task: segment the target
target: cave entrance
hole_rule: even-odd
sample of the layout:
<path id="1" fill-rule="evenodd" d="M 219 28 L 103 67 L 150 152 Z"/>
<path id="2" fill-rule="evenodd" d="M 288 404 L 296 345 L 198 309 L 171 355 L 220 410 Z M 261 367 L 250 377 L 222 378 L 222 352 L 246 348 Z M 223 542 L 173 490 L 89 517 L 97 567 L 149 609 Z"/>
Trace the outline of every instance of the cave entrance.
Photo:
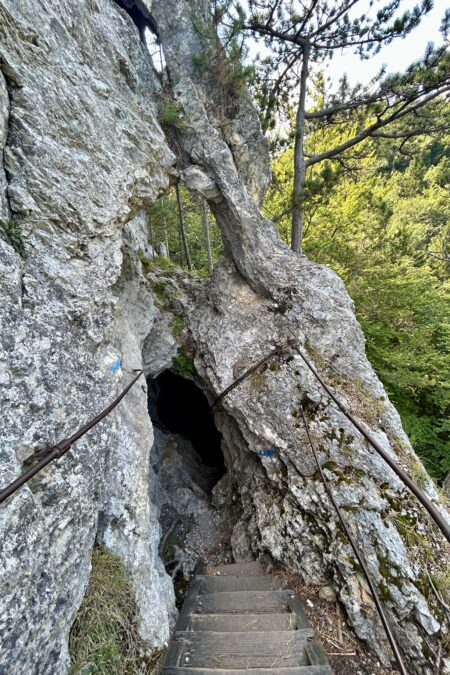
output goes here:
<path id="1" fill-rule="evenodd" d="M 215 425 L 214 418 L 205 395 L 195 382 L 172 370 L 166 370 L 154 378 L 147 378 L 148 390 L 148 409 L 153 425 L 154 442 L 150 455 L 152 469 L 151 488 L 154 501 L 158 508 L 161 531 L 159 554 L 174 582 L 178 600 L 182 601 L 185 585 L 199 560 L 212 564 L 215 560 L 228 561 L 225 557 L 230 549 L 230 523 L 221 497 L 226 489 L 228 479 L 222 451 L 222 437 Z"/>
<path id="2" fill-rule="evenodd" d="M 193 380 L 184 377 L 170 370 L 166 370 L 154 379 L 148 379 L 148 407 L 150 416 L 154 425 L 166 432 L 176 434 L 189 441 L 203 464 L 211 470 L 212 481 L 216 475 L 218 481 L 226 471 L 221 447 L 222 437 L 215 424 L 206 396 Z"/>

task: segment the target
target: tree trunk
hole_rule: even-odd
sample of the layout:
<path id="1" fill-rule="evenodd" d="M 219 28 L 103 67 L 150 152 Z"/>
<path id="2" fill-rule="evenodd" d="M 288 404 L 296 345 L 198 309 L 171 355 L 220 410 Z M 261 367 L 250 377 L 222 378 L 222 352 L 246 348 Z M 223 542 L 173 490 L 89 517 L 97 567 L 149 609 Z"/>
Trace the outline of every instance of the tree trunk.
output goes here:
<path id="1" fill-rule="evenodd" d="M 170 253 L 169 244 L 168 231 L 166 221 L 164 217 L 164 232 L 165 240 L 166 252 L 166 256 L 170 261 Z"/>
<path id="2" fill-rule="evenodd" d="M 307 43 L 303 48 L 303 54 L 300 85 L 300 91 L 296 117 L 294 156 L 294 177 L 293 200 L 292 222 L 291 235 L 291 247 L 294 252 L 298 253 L 302 253 L 302 243 L 304 212 L 304 186 L 306 174 L 306 164 L 304 156 L 305 116 L 305 107 L 309 59 L 309 51 L 310 47 Z"/>
<path id="3" fill-rule="evenodd" d="M 213 271 L 213 264 L 211 247 L 209 225 L 207 207 L 206 200 L 202 198 L 203 222 L 204 230 L 207 250 L 208 264 L 208 268 L 210 276 Z"/>
<path id="4" fill-rule="evenodd" d="M 152 250 L 152 258 L 156 257 L 155 256 L 155 249 L 153 231 L 152 223 L 150 214 L 148 214 L 148 226 L 150 238 L 150 243 Z"/>
<path id="5" fill-rule="evenodd" d="M 192 262 L 186 235 L 184 220 L 184 215 L 181 200 L 179 186 L 177 182 L 176 186 L 176 194 L 178 207 L 179 217 L 179 223 L 180 231 L 184 252 L 186 258 L 188 270 L 190 271 L 192 270 Z"/>

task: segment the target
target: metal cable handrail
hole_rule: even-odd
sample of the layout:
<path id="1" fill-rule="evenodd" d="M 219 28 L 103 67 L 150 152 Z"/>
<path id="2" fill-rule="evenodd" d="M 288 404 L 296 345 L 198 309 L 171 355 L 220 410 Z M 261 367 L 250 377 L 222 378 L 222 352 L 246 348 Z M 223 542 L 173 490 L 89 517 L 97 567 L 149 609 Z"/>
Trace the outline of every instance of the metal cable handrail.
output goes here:
<path id="1" fill-rule="evenodd" d="M 422 504 L 450 542 L 450 526 L 438 510 L 425 494 L 412 480 L 408 475 L 388 454 L 370 433 L 361 425 L 338 399 L 303 353 L 295 339 L 290 339 L 277 347 L 248 369 L 221 393 L 214 401 L 211 407 L 212 412 L 220 401 L 262 366 L 281 353 L 288 346 L 296 350 L 304 362 L 332 400 L 349 420 L 380 455 Z M 52 446 L 42 458 L 0 492 L 0 504 L 13 494 L 22 486 L 51 462 L 67 453 L 71 446 L 110 413 L 114 409 L 144 372 L 141 370 L 113 401 L 110 405 L 71 436 Z M 310 446 L 322 480 L 328 495 L 366 578 L 383 626 L 402 675 L 407 674 L 400 652 L 385 612 L 363 558 L 354 542 L 324 473 L 311 437 L 308 424 L 301 404 L 300 411 Z"/>
<path id="2" fill-rule="evenodd" d="M 424 492 L 418 487 L 407 473 L 384 449 L 381 445 L 368 431 L 362 424 L 358 422 L 355 418 L 340 401 L 324 381 L 317 371 L 298 346 L 294 341 L 291 344 L 292 348 L 296 350 L 307 366 L 335 404 L 336 404 L 346 417 L 392 469 L 400 479 L 409 489 L 424 507 L 450 543 L 450 525 Z"/>
<path id="3" fill-rule="evenodd" d="M 350 544 L 367 581 L 379 615 L 393 653 L 402 674 L 403 675 L 408 675 L 405 665 L 386 613 L 371 578 L 365 561 L 350 533 L 349 529 L 340 509 L 335 499 L 330 485 L 324 473 L 317 454 L 316 449 L 311 437 L 309 427 L 302 406 L 300 405 L 300 411 L 311 450 L 313 455 L 326 491 L 331 502 L 338 516 L 340 522 L 346 534 Z"/>
<path id="4" fill-rule="evenodd" d="M 63 456 L 71 447 L 76 442 L 110 413 L 118 404 L 142 375 L 144 371 L 140 370 L 136 376 L 132 380 L 113 401 L 109 406 L 83 426 L 71 436 L 50 447 L 45 455 L 0 492 L 0 504 L 2 503 L 18 490 L 22 486 L 51 462 Z"/>
<path id="5" fill-rule="evenodd" d="M 307 366 L 335 404 L 390 467 L 421 503 L 438 526 L 446 538 L 450 543 L 450 525 L 424 492 L 414 482 L 410 477 L 384 449 L 381 445 L 363 425 L 357 421 L 331 390 L 300 348 L 296 339 L 289 339 L 270 352 L 263 358 L 247 370 L 221 393 L 212 404 L 211 408 L 212 412 L 217 404 L 221 400 L 259 368 L 275 356 L 280 354 L 287 346 L 296 350 Z"/>

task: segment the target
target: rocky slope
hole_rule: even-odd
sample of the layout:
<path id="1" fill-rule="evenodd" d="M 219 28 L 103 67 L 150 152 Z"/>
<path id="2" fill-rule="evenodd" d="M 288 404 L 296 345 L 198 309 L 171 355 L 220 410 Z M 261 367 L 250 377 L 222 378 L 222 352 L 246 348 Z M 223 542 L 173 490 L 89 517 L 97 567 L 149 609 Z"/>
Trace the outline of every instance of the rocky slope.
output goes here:
<path id="1" fill-rule="evenodd" d="M 213 72 L 196 69 L 194 55 L 214 49 L 192 21 L 208 22 L 201 0 L 128 0 L 159 34 L 167 64 L 171 91 L 163 93 L 135 23 L 113 0 L 89 0 L 52 4 L 37 0 L 0 0 L 0 141 L 3 146 L 3 165 L 0 169 L 0 205 L 3 221 L 10 217 L 30 239 L 28 259 L 22 259 L 6 241 L 0 240 L 1 339 L 0 394 L 2 405 L 2 483 L 9 483 L 35 448 L 63 438 L 107 404 L 142 363 L 151 377 L 170 367 L 177 347 L 169 329 L 171 312 L 183 313 L 186 324 L 181 341 L 194 359 L 197 381 L 211 399 L 276 343 L 294 335 L 342 397 L 369 426 L 387 451 L 411 468 L 416 462 L 398 417 L 364 354 L 364 341 L 345 288 L 334 273 L 288 251 L 256 207 L 270 176 L 267 149 L 248 98 L 220 90 Z M 430 542 L 434 566 L 446 555 L 440 538 L 395 477 L 326 398 L 296 353 L 286 355 L 227 396 L 215 419 L 222 436 L 228 478 L 222 480 L 216 498 L 234 524 L 232 544 L 236 559 L 264 555 L 299 573 L 307 582 L 334 584 L 356 630 L 388 661 L 386 645 L 366 587 L 318 478 L 297 413 L 303 403 L 330 480 L 379 587 L 412 672 L 431 673 L 446 622 L 429 586 L 420 542 Z M 147 485 L 155 485 L 150 459 L 153 438 L 143 379 L 116 412 L 0 509 L 2 549 L 0 633 L 6 673 L 63 673 L 68 670 L 67 635 L 87 584 L 92 546 L 96 536 L 123 559 L 132 579 L 140 612 L 141 630 L 151 648 L 166 641 L 174 613 L 173 588 L 158 555 L 160 532 L 155 498 Z M 155 301 L 151 282 L 143 274 L 137 251 L 146 246 L 143 210 L 165 190 L 178 171 L 187 185 L 207 197 L 225 238 L 226 258 L 206 285 L 180 274 L 162 281 L 177 291 L 177 303 Z M 184 124 L 166 138 L 158 122 L 157 103 L 169 95 L 180 107 Z M 422 481 L 432 499 L 439 499 L 426 475 Z"/>

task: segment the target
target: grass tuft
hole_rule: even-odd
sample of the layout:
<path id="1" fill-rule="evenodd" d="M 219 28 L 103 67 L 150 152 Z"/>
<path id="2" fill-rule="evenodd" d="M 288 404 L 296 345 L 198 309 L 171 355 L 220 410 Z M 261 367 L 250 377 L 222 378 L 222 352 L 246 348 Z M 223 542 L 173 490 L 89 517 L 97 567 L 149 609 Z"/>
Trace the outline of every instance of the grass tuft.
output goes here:
<path id="1" fill-rule="evenodd" d="M 130 675 L 157 675 L 164 651 L 159 650 L 150 654 L 146 644 L 139 635 L 137 624 L 138 612 L 129 580 L 120 559 L 104 548 L 100 547 L 94 549 L 91 575 L 87 591 L 71 631 L 69 645 L 71 660 L 70 675 Z"/>
<path id="2" fill-rule="evenodd" d="M 174 315 L 170 322 L 170 328 L 173 336 L 178 340 L 181 336 L 186 325 L 185 321 L 183 317 L 178 315 Z"/>
<path id="3" fill-rule="evenodd" d="M 18 254 L 24 259 L 28 257 L 25 247 L 29 242 L 27 237 L 22 232 L 17 224 L 11 219 L 6 222 L 0 219 L 0 230 L 6 242 L 11 245 Z"/>

